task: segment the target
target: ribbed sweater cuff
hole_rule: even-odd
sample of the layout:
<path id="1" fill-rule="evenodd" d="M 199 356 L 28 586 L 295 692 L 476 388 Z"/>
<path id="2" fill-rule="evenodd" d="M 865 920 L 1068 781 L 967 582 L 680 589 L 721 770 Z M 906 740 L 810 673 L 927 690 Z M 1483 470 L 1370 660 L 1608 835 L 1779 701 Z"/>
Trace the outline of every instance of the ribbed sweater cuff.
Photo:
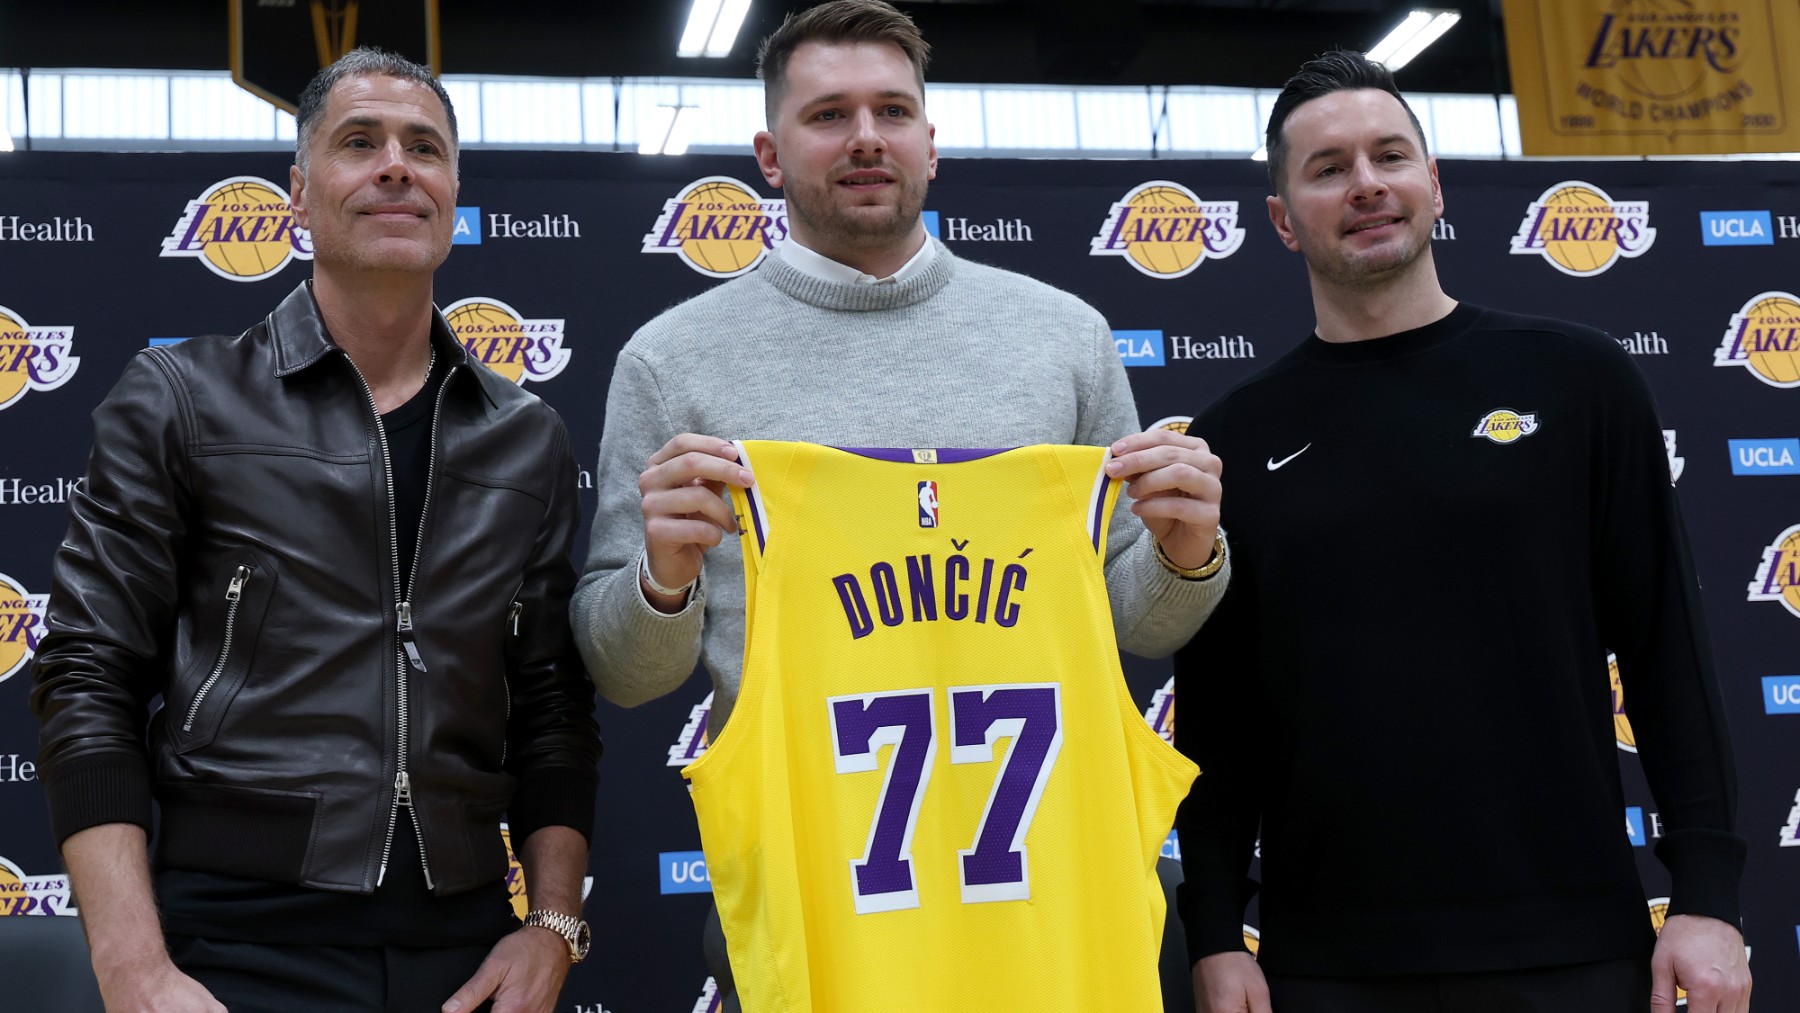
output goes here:
<path id="1" fill-rule="evenodd" d="M 1670 870 L 1672 884 L 1667 915 L 1692 914 L 1717 918 L 1740 928 L 1739 885 L 1746 858 L 1747 846 L 1743 838 L 1724 830 L 1688 829 L 1673 832 L 1657 845 L 1657 855 Z"/>
<path id="2" fill-rule="evenodd" d="M 1246 879 L 1245 890 L 1241 899 L 1216 892 L 1205 893 L 1186 882 L 1178 885 L 1176 906 L 1182 922 L 1190 965 L 1216 953 L 1246 950 L 1243 934 L 1243 915 L 1250 896 L 1255 890 L 1255 885 Z"/>
<path id="3" fill-rule="evenodd" d="M 545 826 L 565 826 L 573 828 L 592 841 L 598 775 L 594 770 L 569 767 L 544 767 L 533 771 L 521 778 L 508 812 L 509 830 L 515 849 L 522 848 L 525 840 L 535 831 Z"/>
<path id="4" fill-rule="evenodd" d="M 89 827 L 113 823 L 136 824 L 150 834 L 152 823 L 152 794 L 147 762 L 141 755 L 110 750 L 58 763 L 42 772 L 54 836 L 59 847 L 70 836 Z"/>

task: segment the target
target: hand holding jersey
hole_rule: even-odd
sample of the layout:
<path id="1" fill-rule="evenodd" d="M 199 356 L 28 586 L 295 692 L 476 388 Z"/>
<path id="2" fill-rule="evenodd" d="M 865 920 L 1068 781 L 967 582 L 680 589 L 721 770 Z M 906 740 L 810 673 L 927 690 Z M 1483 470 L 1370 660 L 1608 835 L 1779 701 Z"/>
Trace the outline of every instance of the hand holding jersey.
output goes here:
<path id="1" fill-rule="evenodd" d="M 1202 568 L 1213 555 L 1220 514 L 1222 461 L 1211 452 L 1203 439 L 1162 429 L 1125 436 L 1110 447 L 1115 458 L 1105 466 L 1109 477 L 1125 483 L 1125 492 L 1133 498 L 1132 512 L 1140 517 L 1170 561 L 1184 569 Z"/>
<path id="2" fill-rule="evenodd" d="M 685 606 L 689 588 L 700 574 L 705 550 L 739 529 L 724 496 L 727 487 L 750 488 L 755 476 L 738 462 L 738 452 L 730 442 L 687 432 L 671 439 L 650 458 L 639 478 L 644 524 L 644 570 L 639 581 L 646 600 L 660 611 L 673 613 Z M 1111 446 L 1114 457 L 1106 466 L 1108 476 L 1121 482 L 1133 501 L 1131 511 L 1141 517 L 1171 562 L 1187 570 L 1203 567 L 1213 555 L 1219 515 L 1222 464 L 1199 438 L 1157 429 L 1124 437 Z"/>
<path id="3" fill-rule="evenodd" d="M 672 438 L 650 458 L 639 478 L 644 524 L 644 572 L 640 572 L 640 585 L 647 601 L 660 611 L 675 613 L 686 604 L 688 590 L 700 575 L 705 548 L 719 544 L 725 534 L 738 532 L 732 510 L 723 498 L 726 487 L 748 488 L 754 480 L 750 472 L 737 464 L 738 451 L 730 442 L 685 432 Z M 674 589 L 676 594 L 664 593 L 661 589 Z"/>

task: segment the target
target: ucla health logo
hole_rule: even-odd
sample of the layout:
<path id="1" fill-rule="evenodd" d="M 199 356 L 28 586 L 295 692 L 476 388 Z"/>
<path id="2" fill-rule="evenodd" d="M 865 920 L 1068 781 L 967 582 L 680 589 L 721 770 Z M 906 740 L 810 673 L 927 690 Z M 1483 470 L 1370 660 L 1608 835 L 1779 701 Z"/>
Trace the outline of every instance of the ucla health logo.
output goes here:
<path id="1" fill-rule="evenodd" d="M 1153 694 L 1150 704 L 1143 714 L 1148 725 L 1165 741 L 1173 744 L 1175 709 L 1175 695 L 1174 680 L 1172 676 L 1163 686 Z"/>
<path id="2" fill-rule="evenodd" d="M 1673 429 L 1666 429 L 1662 431 L 1664 439 L 1666 455 L 1668 460 L 1672 485 L 1678 483 L 1685 466 L 1685 459 L 1677 455 L 1677 431 Z"/>
<path id="3" fill-rule="evenodd" d="M 1747 601 L 1779 601 L 1792 614 L 1800 618 L 1800 524 L 1796 524 L 1781 532 L 1763 552 L 1761 563 L 1748 587 Z"/>
<path id="4" fill-rule="evenodd" d="M 1588 277 L 1604 273 L 1622 257 L 1636 258 L 1653 246 L 1657 230 L 1649 225 L 1649 203 L 1644 201 L 1616 202 L 1597 186 L 1582 181 L 1565 181 L 1549 188 L 1529 206 L 1509 249 L 1512 254 L 1540 255 L 1561 273 L 1577 277 Z"/>
<path id="5" fill-rule="evenodd" d="M 1624 693 L 1616 655 L 1609 653 L 1607 657 L 1616 743 L 1619 749 L 1636 754 L 1635 737 L 1624 707 Z"/>
<path id="6" fill-rule="evenodd" d="M 444 307 L 443 314 L 450 328 L 472 358 L 517 384 L 546 381 L 560 374 L 569 362 L 571 352 L 563 347 L 564 319 L 529 319 L 507 304 L 491 297 L 471 297 Z"/>
<path id="7" fill-rule="evenodd" d="M 641 252 L 676 254 L 692 269 L 713 278 L 731 278 L 754 269 L 776 244 L 787 239 L 788 225 L 784 199 L 763 199 L 749 185 L 728 176 L 708 176 L 689 183 L 678 196 L 667 200 L 651 231 L 643 237 Z"/>
<path id="8" fill-rule="evenodd" d="M 707 726 L 714 695 L 709 692 L 703 700 L 691 709 L 689 718 L 676 743 L 669 748 L 667 767 L 684 767 L 704 754 L 709 746 Z"/>
<path id="9" fill-rule="evenodd" d="M 310 235 L 296 224 L 287 192 L 268 180 L 252 176 L 234 176 L 213 184 L 186 205 L 186 210 L 162 244 L 161 257 L 197 257 L 212 273 L 232 281 L 255 282 L 276 274 L 293 259 L 310 260 L 314 256 Z"/>
<path id="10" fill-rule="evenodd" d="M 4 857 L 0 857 L 0 917 L 35 915 L 78 915 L 68 877 L 64 875 L 29 876 L 17 865 Z"/>
<path id="11" fill-rule="evenodd" d="M 1153 180 L 1137 186 L 1113 204 L 1097 235 L 1090 242 L 1090 255 L 1124 257 L 1138 271 L 1153 278 L 1174 279 L 1192 273 L 1204 260 L 1227 258 L 1241 246 L 1246 231 L 1239 226 L 1237 201 L 1204 201 L 1185 186 L 1168 180 Z"/>
<path id="12" fill-rule="evenodd" d="M 700 851 L 659 853 L 659 872 L 662 894 L 703 893 L 711 892 L 710 879 L 704 854 Z"/>
<path id="13" fill-rule="evenodd" d="M 1754 296 L 1731 318 L 1714 358 L 1714 366 L 1742 366 L 1769 385 L 1781 388 L 1800 388 L 1800 297 L 1788 292 L 1768 291 Z"/>
<path id="14" fill-rule="evenodd" d="M 1774 230 L 1770 211 L 1757 211 L 1700 211 L 1703 246 L 1774 245 Z"/>
<path id="15" fill-rule="evenodd" d="M 22 670 L 32 658 L 41 640 L 47 633 L 45 618 L 48 596 L 30 594 L 20 581 L 0 572 L 0 683 Z"/>
<path id="16" fill-rule="evenodd" d="M 10 407 L 31 391 L 49 391 L 60 387 L 74 375 L 81 360 L 73 354 L 73 328 L 65 325 L 30 325 L 20 313 L 0 305 L 0 409 Z"/>
<path id="17" fill-rule="evenodd" d="M 1113 329 L 1112 334 L 1116 350 L 1123 364 L 1128 367 L 1151 366 L 1164 366 L 1166 362 L 1163 331 L 1138 329 L 1134 330 Z"/>
<path id="18" fill-rule="evenodd" d="M 1647 832 L 1642 807 L 1632 806 L 1625 809 L 1627 838 L 1633 847 L 1644 847 L 1647 843 Z"/>
<path id="19" fill-rule="evenodd" d="M 1523 413 L 1507 408 L 1498 408 L 1489 412 L 1477 422 L 1471 433 L 1471 437 L 1484 438 L 1496 444 L 1509 444 L 1534 433 L 1540 428 L 1536 413 Z"/>
<path id="20" fill-rule="evenodd" d="M 1767 714 L 1790 713 L 1800 714 L 1800 675 L 1764 676 L 1762 680 L 1765 703 L 1765 710 Z"/>
<path id="21" fill-rule="evenodd" d="M 1759 475 L 1800 475 L 1800 439 L 1789 438 L 1785 439 L 1728 439 L 1732 474 L 1748 476 Z"/>

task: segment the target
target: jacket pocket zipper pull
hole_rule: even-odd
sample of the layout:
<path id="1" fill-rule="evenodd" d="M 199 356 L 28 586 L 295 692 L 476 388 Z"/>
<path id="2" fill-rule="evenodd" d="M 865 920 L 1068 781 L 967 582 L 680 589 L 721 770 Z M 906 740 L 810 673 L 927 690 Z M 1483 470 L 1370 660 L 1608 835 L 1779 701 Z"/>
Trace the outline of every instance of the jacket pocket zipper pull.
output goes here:
<path id="1" fill-rule="evenodd" d="M 519 636 L 519 625 L 523 610 L 523 606 L 521 602 L 515 601 L 511 603 L 509 614 L 509 619 L 511 626 L 511 632 L 514 637 Z"/>
<path id="2" fill-rule="evenodd" d="M 397 630 L 405 653 L 412 668 L 420 672 L 429 671 L 422 658 L 414 633 L 414 626 L 410 602 L 399 602 L 397 609 L 398 615 Z"/>

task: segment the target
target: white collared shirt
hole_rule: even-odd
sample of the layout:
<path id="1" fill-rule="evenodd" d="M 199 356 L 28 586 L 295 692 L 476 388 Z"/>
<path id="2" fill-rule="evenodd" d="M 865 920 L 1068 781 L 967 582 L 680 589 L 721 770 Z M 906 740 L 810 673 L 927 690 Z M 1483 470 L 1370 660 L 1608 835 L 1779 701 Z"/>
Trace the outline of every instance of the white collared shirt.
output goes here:
<path id="1" fill-rule="evenodd" d="M 790 266 L 807 275 L 829 282 L 844 284 L 899 284 L 920 273 L 930 262 L 935 255 L 935 245 L 928 236 L 917 253 L 892 275 L 886 278 L 878 278 L 813 251 L 789 235 L 781 247 L 781 256 Z"/>

